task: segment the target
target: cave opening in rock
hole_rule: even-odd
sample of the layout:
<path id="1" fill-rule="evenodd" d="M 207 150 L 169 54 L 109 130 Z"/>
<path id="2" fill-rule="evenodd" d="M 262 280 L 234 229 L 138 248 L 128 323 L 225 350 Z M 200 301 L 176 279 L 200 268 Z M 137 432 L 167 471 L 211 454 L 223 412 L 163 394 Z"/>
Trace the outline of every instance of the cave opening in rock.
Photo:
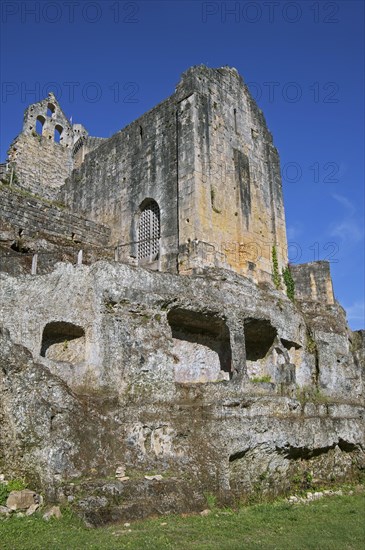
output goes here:
<path id="1" fill-rule="evenodd" d="M 69 322 L 59 321 L 54 321 L 49 323 L 45 326 L 43 331 L 40 355 L 47 358 L 60 361 L 79 362 L 84 360 L 85 352 L 85 332 L 82 327 Z"/>
<path id="2" fill-rule="evenodd" d="M 247 318 L 244 323 L 246 358 L 249 361 L 257 361 L 266 357 L 272 346 L 277 335 L 277 331 L 275 327 L 274 328 L 269 320 L 256 319 L 252 318 Z"/>
<path id="3" fill-rule="evenodd" d="M 214 313 L 203 313 L 182 309 L 174 309 L 169 312 L 167 317 L 171 330 L 173 342 L 173 350 L 175 369 L 175 381 L 180 382 L 210 382 L 222 380 L 229 380 L 232 375 L 231 365 L 232 359 L 229 330 L 224 320 Z"/>

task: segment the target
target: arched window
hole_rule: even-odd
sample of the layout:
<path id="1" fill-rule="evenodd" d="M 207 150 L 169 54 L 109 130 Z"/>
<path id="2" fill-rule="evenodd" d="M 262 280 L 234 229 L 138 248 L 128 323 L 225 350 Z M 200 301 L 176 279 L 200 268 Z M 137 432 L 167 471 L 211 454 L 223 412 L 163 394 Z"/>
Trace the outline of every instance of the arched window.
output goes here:
<path id="1" fill-rule="evenodd" d="M 47 116 L 52 117 L 55 112 L 55 107 L 52 103 L 48 103 L 47 108 Z"/>
<path id="2" fill-rule="evenodd" d="M 160 210 L 157 202 L 151 199 L 142 203 L 141 211 L 138 228 L 138 260 L 147 260 L 152 261 L 158 259 L 160 232 Z"/>
<path id="3" fill-rule="evenodd" d="M 43 126 L 45 122 L 45 118 L 41 115 L 39 115 L 36 120 L 36 132 L 40 135 L 44 134 L 43 133 Z"/>
<path id="4" fill-rule="evenodd" d="M 54 139 L 55 143 L 61 143 L 63 138 L 62 137 L 63 130 L 62 126 L 58 125 L 55 126 Z"/>

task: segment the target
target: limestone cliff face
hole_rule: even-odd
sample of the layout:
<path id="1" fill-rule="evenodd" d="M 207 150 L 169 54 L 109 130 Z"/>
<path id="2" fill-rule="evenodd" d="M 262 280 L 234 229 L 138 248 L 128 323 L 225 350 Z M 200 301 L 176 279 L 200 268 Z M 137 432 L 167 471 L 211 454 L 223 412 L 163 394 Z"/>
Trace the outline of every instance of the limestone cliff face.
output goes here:
<path id="1" fill-rule="evenodd" d="M 0 274 L 1 372 L 1 410 L 0 469 L 9 476 L 25 474 L 53 498 L 76 497 L 80 510 L 92 522 L 141 516 L 161 510 L 180 511 L 202 507 L 205 492 L 213 492 L 224 502 L 250 497 L 256 490 L 271 495 L 286 492 L 309 475 L 322 483 L 357 478 L 364 466 L 363 394 L 361 356 L 361 333 L 350 334 L 338 305 L 326 310 L 323 319 L 304 314 L 278 291 L 258 287 L 249 280 L 223 270 L 210 270 L 202 276 L 186 277 L 157 273 L 116 263 L 99 262 L 90 267 L 76 267 L 60 263 L 54 272 L 43 276 L 15 278 Z M 124 482 L 106 480 L 123 464 L 131 479 Z M 152 471 L 165 476 L 162 481 L 145 481 L 143 475 Z M 76 491 L 88 491 L 90 498 L 81 497 Z M 81 485 L 72 485 L 74 478 L 81 479 Z"/>

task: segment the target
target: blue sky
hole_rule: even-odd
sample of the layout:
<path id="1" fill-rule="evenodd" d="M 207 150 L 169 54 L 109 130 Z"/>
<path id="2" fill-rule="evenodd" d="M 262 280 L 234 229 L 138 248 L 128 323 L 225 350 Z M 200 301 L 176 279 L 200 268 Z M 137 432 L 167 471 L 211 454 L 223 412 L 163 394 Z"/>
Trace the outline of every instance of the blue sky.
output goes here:
<path id="1" fill-rule="evenodd" d="M 354 329 L 364 327 L 364 54 L 364 3 L 360 1 L 228 1 L 125 1 L 52 0 L 20 2 L 3 0 L 1 4 L 1 45 L 0 62 L 2 86 L 0 107 L 1 161 L 5 160 L 7 147 L 21 129 L 23 112 L 27 105 L 41 99 L 51 90 L 55 91 L 66 114 L 86 126 L 91 135 L 108 137 L 173 92 L 182 72 L 191 66 L 203 63 L 210 67 L 233 66 L 240 72 L 265 115 L 281 158 L 290 258 L 295 263 L 323 259 L 330 259 L 336 297 L 347 310 L 350 326 Z"/>

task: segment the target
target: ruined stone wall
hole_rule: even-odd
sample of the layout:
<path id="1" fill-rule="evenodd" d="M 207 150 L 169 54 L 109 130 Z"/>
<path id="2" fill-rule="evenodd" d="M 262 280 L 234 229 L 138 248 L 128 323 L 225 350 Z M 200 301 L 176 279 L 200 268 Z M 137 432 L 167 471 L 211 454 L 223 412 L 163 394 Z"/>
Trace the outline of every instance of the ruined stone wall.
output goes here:
<path id="1" fill-rule="evenodd" d="M 129 261 L 136 257 L 136 246 L 127 244 L 138 240 L 138 224 L 141 203 L 147 198 L 156 200 L 161 210 L 161 244 L 162 270 L 176 271 L 177 249 L 179 249 L 179 272 L 190 273 L 192 268 L 225 265 L 256 280 L 271 279 L 271 250 L 276 243 L 280 270 L 287 262 L 285 225 L 278 155 L 262 114 L 257 107 L 236 71 L 232 69 L 215 70 L 197 66 L 184 74 L 175 94 L 88 154 L 79 170 L 75 172 L 61 191 L 60 197 L 76 212 L 86 213 L 94 219 L 111 226 L 113 241 L 122 243 L 121 257 Z M 193 246 L 199 241 L 203 246 Z"/>
<path id="2" fill-rule="evenodd" d="M 11 182 L 36 194 L 50 198 L 54 198 L 57 190 L 69 175 L 73 167 L 72 155 L 73 135 L 72 128 L 52 93 L 47 98 L 36 104 L 29 106 L 24 115 L 24 122 L 22 131 L 10 146 L 8 153 L 9 164 L 14 171 Z"/>
<path id="3" fill-rule="evenodd" d="M 7 174 L 7 163 L 1 163 L 0 166 L 0 180 L 4 178 L 6 178 Z"/>
<path id="4" fill-rule="evenodd" d="M 176 261 L 178 245 L 177 210 L 176 122 L 175 106 L 173 100 L 167 100 L 147 113 L 92 151 L 87 155 L 79 170 L 75 171 L 61 192 L 60 197 L 75 213 L 79 212 L 111 227 L 113 244 L 119 243 L 120 260 L 135 261 L 137 256 L 138 225 L 142 203 L 147 199 L 154 199 L 159 204 L 161 220 L 161 235 L 160 270 L 176 271 Z"/>
<path id="5" fill-rule="evenodd" d="M 332 305 L 335 301 L 334 298 L 332 282 L 330 271 L 330 264 L 326 261 L 318 261 L 304 264 L 291 265 L 291 271 L 295 284 L 295 295 L 297 300 L 320 302 L 324 304 Z"/>
<path id="6" fill-rule="evenodd" d="M 25 134 L 21 133 L 14 141 L 9 150 L 9 160 L 10 166 L 14 168 L 14 176 L 13 183 L 24 189 L 28 190 L 34 194 L 50 199 L 54 199 L 57 193 L 58 188 L 62 185 L 71 172 L 72 166 L 71 150 L 65 148 L 61 145 L 52 141 L 45 137 L 37 134 Z"/>
<path id="7" fill-rule="evenodd" d="M 264 272 L 271 274 L 272 270 L 271 252 L 273 244 L 277 246 L 280 271 L 287 262 L 287 246 L 279 158 L 264 118 L 236 70 L 227 68 L 211 69 L 204 67 L 195 67 L 185 72 L 177 89 L 177 95 L 184 97 L 178 104 L 179 142 L 179 236 L 181 244 L 196 239 L 213 244 L 217 251 L 224 254 L 226 263 L 236 271 L 248 275 L 257 281 L 265 278 Z M 189 149 L 184 145 L 189 142 Z"/>
<path id="8" fill-rule="evenodd" d="M 8 222 L 15 228 L 18 235 L 20 231 L 26 236 L 35 236 L 39 231 L 45 236 L 50 235 L 57 236 L 64 239 L 74 240 L 95 245 L 104 246 L 108 246 L 110 232 L 109 228 L 102 225 L 69 212 L 49 202 L 40 200 L 30 196 L 22 195 L 14 189 L 10 189 L 5 185 L 0 185 L 0 218 Z"/>

